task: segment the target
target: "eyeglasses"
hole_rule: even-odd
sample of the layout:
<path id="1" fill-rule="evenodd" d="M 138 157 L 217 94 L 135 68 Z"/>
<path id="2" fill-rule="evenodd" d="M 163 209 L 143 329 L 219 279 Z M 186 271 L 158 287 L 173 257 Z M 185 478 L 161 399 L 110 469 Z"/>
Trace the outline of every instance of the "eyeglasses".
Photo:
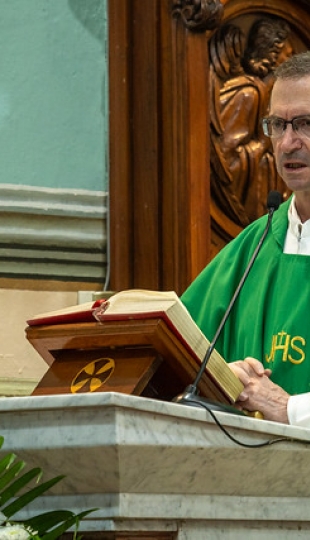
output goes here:
<path id="1" fill-rule="evenodd" d="M 279 117 L 271 116 L 262 120 L 263 130 L 265 136 L 272 138 L 280 138 L 284 133 L 288 124 L 291 124 L 294 132 L 301 136 L 303 136 L 310 139 L 310 115 L 305 115 L 301 116 L 298 116 L 289 121 Z"/>

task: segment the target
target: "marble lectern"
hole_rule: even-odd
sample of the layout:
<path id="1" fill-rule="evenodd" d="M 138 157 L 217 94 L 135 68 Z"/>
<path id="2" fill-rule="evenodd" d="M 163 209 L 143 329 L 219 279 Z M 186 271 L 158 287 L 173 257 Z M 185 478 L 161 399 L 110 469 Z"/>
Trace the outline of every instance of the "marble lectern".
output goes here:
<path id="1" fill-rule="evenodd" d="M 84 538 L 116 539 L 197 540 L 214 539 L 229 540 L 310 538 L 310 430 L 219 412 L 215 413 L 219 422 L 236 441 L 231 440 L 206 410 L 141 397 L 115 393 L 87 393 L 76 395 L 61 395 L 0 398 L 0 434 L 5 437 L 1 454 L 13 451 L 29 465 L 43 467 L 44 479 L 64 473 L 66 478 L 45 495 L 34 502 L 20 518 L 53 509 L 69 509 L 76 511 L 99 508 L 81 523 L 80 530 Z M 262 443 L 277 440 L 281 442 L 261 447 L 254 447 Z"/>

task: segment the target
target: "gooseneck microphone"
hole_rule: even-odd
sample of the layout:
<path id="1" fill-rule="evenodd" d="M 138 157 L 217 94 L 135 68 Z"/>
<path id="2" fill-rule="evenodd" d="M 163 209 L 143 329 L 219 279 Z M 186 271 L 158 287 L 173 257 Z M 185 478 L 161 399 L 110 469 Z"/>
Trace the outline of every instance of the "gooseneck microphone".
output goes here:
<path id="1" fill-rule="evenodd" d="M 199 396 L 198 386 L 221 332 L 228 318 L 238 296 L 254 263 L 266 237 L 270 228 L 274 212 L 278 209 L 282 201 L 282 197 L 280 193 L 276 191 L 271 191 L 268 195 L 267 201 L 268 217 L 266 226 L 255 250 L 234 293 L 215 334 L 206 352 L 196 377 L 193 383 L 186 387 L 185 391 L 180 395 L 172 400 L 177 403 L 186 404 L 194 406 L 203 406 L 203 404 L 207 404 L 211 410 L 221 410 L 227 412 L 232 412 L 236 414 L 243 414 L 231 406 L 212 401 Z"/>

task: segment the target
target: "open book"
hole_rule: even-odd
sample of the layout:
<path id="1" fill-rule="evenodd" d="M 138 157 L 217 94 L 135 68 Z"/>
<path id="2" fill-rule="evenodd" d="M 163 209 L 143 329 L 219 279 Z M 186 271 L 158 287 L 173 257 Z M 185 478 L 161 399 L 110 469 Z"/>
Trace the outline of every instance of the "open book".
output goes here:
<path id="1" fill-rule="evenodd" d="M 132 324 L 136 321 L 160 320 L 167 331 L 162 330 L 152 337 L 156 340 L 163 340 L 165 347 L 175 352 L 176 363 L 184 351 L 198 369 L 209 346 L 209 341 L 196 324 L 176 293 L 172 291 L 158 291 L 131 289 L 114 294 L 110 298 L 36 316 L 27 322 L 30 326 L 43 325 L 53 325 L 57 324 L 96 321 L 107 325 L 123 321 Z M 239 395 L 243 388 L 242 384 L 234 374 L 220 354 L 214 349 L 206 368 L 206 377 L 212 380 L 212 386 L 216 385 L 230 403 L 234 403 Z M 174 343 L 169 339 L 169 346 L 167 346 L 167 332 L 173 336 Z M 160 351 L 160 345 L 156 348 Z"/>

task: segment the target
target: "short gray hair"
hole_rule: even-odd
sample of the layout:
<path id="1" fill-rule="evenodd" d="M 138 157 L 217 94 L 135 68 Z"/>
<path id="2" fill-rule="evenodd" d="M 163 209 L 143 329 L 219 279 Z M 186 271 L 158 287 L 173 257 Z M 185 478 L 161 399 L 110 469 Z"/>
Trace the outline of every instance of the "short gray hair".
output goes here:
<path id="1" fill-rule="evenodd" d="M 284 79 L 297 78 L 306 76 L 310 75 L 310 50 L 304 52 L 296 54 L 292 56 L 287 59 L 280 65 L 275 69 L 274 73 L 275 79 Z"/>

